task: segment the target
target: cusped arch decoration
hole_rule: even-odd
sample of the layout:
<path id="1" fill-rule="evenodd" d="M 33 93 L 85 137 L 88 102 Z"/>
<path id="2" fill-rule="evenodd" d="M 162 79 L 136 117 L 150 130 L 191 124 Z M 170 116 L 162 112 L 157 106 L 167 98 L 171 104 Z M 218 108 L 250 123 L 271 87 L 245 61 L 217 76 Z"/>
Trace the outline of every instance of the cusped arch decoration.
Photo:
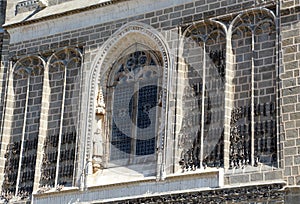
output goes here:
<path id="1" fill-rule="evenodd" d="M 76 155 L 79 118 L 80 98 L 80 94 L 82 78 L 82 65 L 83 57 L 80 49 L 73 47 L 67 47 L 55 51 L 48 59 L 46 69 L 47 73 L 44 80 L 45 82 L 44 86 L 49 96 L 55 96 L 47 98 L 48 104 L 44 107 L 49 112 L 55 110 L 55 117 L 60 118 L 60 120 L 56 120 L 54 121 L 47 119 L 46 127 L 44 133 L 47 136 L 41 140 L 45 148 L 42 149 L 43 157 L 41 172 L 40 186 L 49 185 L 57 186 L 57 184 L 68 185 L 73 185 L 73 168 Z M 64 150 L 69 149 L 68 157 L 65 157 L 65 153 L 61 153 L 61 149 Z"/>
<path id="2" fill-rule="evenodd" d="M 178 54 L 182 59 L 184 63 L 177 69 L 184 69 L 182 76 L 178 76 L 178 80 L 183 80 L 180 84 L 184 83 L 182 90 L 178 90 L 177 97 L 177 103 L 182 105 L 182 118 L 178 115 L 178 134 L 177 155 L 180 159 L 179 164 L 183 171 L 191 169 L 202 168 L 203 166 L 218 167 L 223 166 L 224 160 L 223 145 L 224 147 L 224 137 L 223 122 L 224 118 L 218 118 L 224 112 L 225 98 L 224 92 L 225 82 L 226 48 L 226 42 L 227 28 L 223 23 L 213 20 L 204 20 L 195 23 L 183 31 L 180 43 L 181 53 Z M 192 105 L 188 102 L 191 100 L 193 101 Z M 193 59 L 197 56 L 197 61 Z M 198 118 L 194 121 L 192 118 Z M 216 90 L 217 86 L 220 90 Z"/>
<path id="3" fill-rule="evenodd" d="M 254 166 L 263 165 L 278 166 L 277 155 L 277 132 L 276 106 L 278 106 L 276 99 L 278 83 L 276 80 L 278 73 L 276 60 L 274 61 L 275 56 L 278 57 L 278 46 L 277 41 L 278 37 L 276 17 L 272 11 L 265 8 L 256 8 L 240 13 L 231 23 L 228 30 L 228 36 L 231 40 L 230 47 L 234 58 L 232 62 L 234 66 L 229 67 L 233 75 L 232 86 L 240 86 L 234 90 L 238 90 L 242 86 L 249 86 L 249 92 L 243 96 L 239 95 L 239 91 L 231 93 L 234 100 L 231 113 L 230 132 L 229 163 L 229 168 L 238 168 L 250 165 Z M 263 87 L 259 85 L 261 80 L 260 76 L 266 73 L 270 75 L 267 80 L 268 84 Z M 237 82 L 242 71 L 249 74 L 242 74 L 245 80 Z M 265 87 L 270 88 L 269 94 L 262 94 Z M 261 58 L 270 59 L 262 64 L 258 63 Z M 268 47 L 259 45 L 267 41 L 269 43 Z M 267 53 L 263 57 L 262 52 Z"/>
<path id="4" fill-rule="evenodd" d="M 94 119 L 95 107 L 98 84 L 105 84 L 108 79 L 108 75 L 113 64 L 123 51 L 124 51 L 129 47 L 135 44 L 141 44 L 146 46 L 160 54 L 162 61 L 162 102 L 162 113 L 161 118 L 166 117 L 166 102 L 168 85 L 169 77 L 169 73 L 172 68 L 170 59 L 168 46 L 163 36 L 151 26 L 142 23 L 134 22 L 130 22 L 122 27 L 111 36 L 111 38 L 106 41 L 97 53 L 93 63 L 89 78 L 89 84 L 87 87 L 87 94 L 89 98 L 86 105 L 87 121 L 85 125 L 85 129 L 84 136 L 85 134 L 84 155 L 85 159 L 89 154 L 90 148 L 87 140 L 91 137 L 93 128 L 91 123 Z M 165 125 L 161 125 L 159 132 L 162 138 L 164 135 Z"/>
<path id="5" fill-rule="evenodd" d="M 14 64 L 13 71 L 15 74 L 22 78 L 26 76 L 24 75 L 37 75 L 41 74 L 41 71 L 45 68 L 46 62 L 41 57 L 37 56 L 27 56 L 20 59 Z"/>
<path id="6" fill-rule="evenodd" d="M 11 129 L 17 125 L 20 131 L 15 133 L 12 131 L 9 140 L 8 138 L 9 143 L 6 151 L 7 159 L 5 163 L 4 177 L 5 179 L 3 187 L 4 191 L 19 193 L 31 193 L 33 190 L 33 178 L 35 171 L 35 162 L 39 129 L 39 119 L 40 101 L 42 97 L 41 87 L 45 65 L 45 61 L 39 56 L 27 56 L 17 60 L 12 68 L 12 73 L 9 80 L 8 93 L 13 101 L 11 105 L 12 111 L 12 116 L 6 115 L 11 118 Z M 20 155 L 12 154 L 11 152 L 12 150 L 19 151 Z M 34 97 L 29 93 L 36 92 Z M 15 166 L 12 163 L 18 161 Z M 24 177 L 25 173 L 29 177 Z M 23 95 L 23 98 L 18 96 Z M 35 114 L 30 114 L 35 111 Z"/>
<path id="7" fill-rule="evenodd" d="M 197 22 L 187 28 L 183 33 L 183 38 L 189 37 L 192 35 L 197 35 L 207 33 L 211 33 L 218 32 L 216 31 L 222 32 L 225 34 L 227 33 L 227 29 L 225 25 L 222 23 L 218 21 L 214 20 L 202 20 L 204 21 Z"/>
<path id="8" fill-rule="evenodd" d="M 257 27 L 260 22 L 265 22 L 265 21 L 269 22 L 273 22 L 275 25 L 276 20 L 276 16 L 275 15 L 271 10 L 264 8 L 255 8 L 241 13 L 237 16 L 234 19 L 231 23 L 228 29 L 228 35 L 231 36 L 232 36 L 233 32 L 239 27 L 248 27 L 251 25 Z M 256 16 L 257 16 L 257 18 L 253 18 Z"/>
<path id="9" fill-rule="evenodd" d="M 119 82 L 122 77 L 134 71 L 130 66 L 135 65 L 133 64 L 138 63 L 142 66 L 147 66 L 147 69 L 155 71 L 156 70 L 156 66 L 160 66 L 163 64 L 158 52 L 156 51 L 150 50 L 152 49 L 147 46 L 142 44 L 136 43 L 129 47 L 117 57 L 115 62 L 111 67 L 111 68 L 105 77 L 107 77 L 106 81 L 108 86 L 113 86 L 118 82 Z M 116 66 L 114 65 L 119 63 L 120 64 L 121 62 L 121 66 L 117 68 L 113 69 Z M 140 54 L 141 56 L 135 56 L 136 54 Z M 136 57 L 140 58 L 136 60 Z M 141 64 L 141 60 L 143 61 Z M 135 61 L 138 60 L 138 62 Z M 161 73 L 158 74 L 161 75 Z"/>
<path id="10" fill-rule="evenodd" d="M 78 60 L 82 60 L 82 55 L 81 51 L 77 48 L 67 47 L 69 48 L 65 48 L 58 50 L 51 55 L 48 60 L 48 64 L 57 63 L 63 64 L 65 66 L 73 60 L 78 61 Z"/>

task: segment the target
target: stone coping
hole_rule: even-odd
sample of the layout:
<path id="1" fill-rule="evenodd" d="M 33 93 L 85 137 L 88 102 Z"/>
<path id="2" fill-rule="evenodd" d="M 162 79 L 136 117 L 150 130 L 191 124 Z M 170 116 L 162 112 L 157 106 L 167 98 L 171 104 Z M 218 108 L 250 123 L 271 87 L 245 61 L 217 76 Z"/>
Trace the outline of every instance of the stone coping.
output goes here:
<path id="1" fill-rule="evenodd" d="M 209 202 L 213 203 L 234 202 L 234 203 L 254 201 L 279 201 L 284 199 L 284 197 L 289 191 L 286 186 L 286 182 L 279 180 L 276 180 L 268 182 L 253 182 L 241 185 L 231 185 L 213 188 L 209 188 L 191 189 L 169 192 L 164 192 L 152 194 L 148 194 L 137 196 L 132 196 L 98 200 L 89 201 L 88 203 L 160 203 L 170 202 L 171 203 L 181 201 L 179 202 L 205 203 Z M 78 193 L 78 188 L 74 188 L 66 191 L 47 193 L 40 195 L 32 195 L 38 198 L 55 196 L 58 192 L 63 194 L 69 192 Z M 295 188 L 299 189 L 299 186 L 295 186 Z M 87 203 L 83 201 L 78 203 Z M 86 192 L 80 192 L 84 194 Z M 99 187 L 97 190 L 100 191 Z"/>
<path id="2" fill-rule="evenodd" d="M 103 185 L 91 186 L 87 187 L 87 190 L 83 191 L 80 191 L 80 188 L 76 187 L 68 187 L 61 189 L 63 190 L 58 191 L 54 189 L 41 193 L 34 192 L 32 197 L 39 198 L 45 198 L 51 196 L 58 196 L 62 194 L 73 194 L 77 192 L 80 194 L 85 194 L 85 192 L 95 192 L 108 189 L 120 188 L 125 187 L 148 183 L 155 183 L 174 182 L 182 180 L 183 181 L 189 179 L 197 178 L 199 179 L 217 177 L 219 183 L 219 187 L 223 186 L 224 184 L 224 170 L 222 169 L 207 169 L 203 170 L 199 170 L 188 172 L 182 173 L 178 173 L 167 175 L 165 180 L 161 181 L 157 181 L 155 176 L 150 176 L 152 177 L 147 177 L 133 181 L 108 184 Z M 216 186 L 212 187 L 206 187 L 209 189 L 218 187 Z"/>
<path id="3" fill-rule="evenodd" d="M 4 24 L 3 27 L 7 28 L 9 27 L 13 27 L 25 24 L 29 24 L 35 22 L 37 22 L 43 20 L 53 19 L 59 17 L 76 13 L 101 7 L 105 6 L 121 1 L 127 1 L 125 0 L 91 0 L 85 1 L 79 0 L 75 0 L 73 1 L 69 1 L 64 3 L 46 7 L 42 9 L 39 9 L 32 11 L 21 13 L 17 15 Z"/>
<path id="4" fill-rule="evenodd" d="M 281 180 L 275 181 L 275 180 L 271 182 L 250 183 L 243 185 L 236 185 L 226 186 L 218 188 L 207 188 L 174 192 L 170 193 L 165 193 L 153 195 L 146 195 L 142 197 L 130 197 L 126 198 L 101 200 L 90 202 L 94 204 L 101 203 L 165 203 L 186 203 L 221 203 L 230 202 L 236 203 L 254 201 L 274 201 L 274 202 L 283 200 L 286 193 L 284 187 L 287 183 Z"/>

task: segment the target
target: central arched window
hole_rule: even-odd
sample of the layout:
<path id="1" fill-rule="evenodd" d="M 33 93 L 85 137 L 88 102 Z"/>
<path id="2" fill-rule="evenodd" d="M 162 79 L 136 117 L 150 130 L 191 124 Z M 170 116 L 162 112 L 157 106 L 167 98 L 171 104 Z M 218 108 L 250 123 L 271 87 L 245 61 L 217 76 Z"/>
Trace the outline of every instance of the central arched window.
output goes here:
<path id="1" fill-rule="evenodd" d="M 111 100 L 111 108 L 110 112 L 111 116 L 110 126 L 110 163 L 126 165 L 142 163 L 155 160 L 156 139 L 156 135 L 158 127 L 160 92 L 161 61 L 156 52 L 152 51 L 144 46 L 136 44 L 123 53 L 113 65 L 109 78 L 109 89 Z"/>

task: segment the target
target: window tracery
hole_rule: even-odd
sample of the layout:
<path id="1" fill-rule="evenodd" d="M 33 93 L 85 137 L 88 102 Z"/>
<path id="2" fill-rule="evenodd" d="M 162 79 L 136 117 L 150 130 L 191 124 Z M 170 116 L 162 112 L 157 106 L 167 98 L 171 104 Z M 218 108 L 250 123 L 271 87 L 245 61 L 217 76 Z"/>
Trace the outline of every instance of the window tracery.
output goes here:
<path id="1" fill-rule="evenodd" d="M 40 182 L 40 186 L 50 186 L 55 187 L 59 185 L 69 186 L 73 185 L 73 177 L 77 144 L 77 128 L 79 101 L 80 83 L 81 55 L 78 49 L 64 49 L 53 54 L 50 58 L 48 63 L 49 69 L 48 73 L 49 81 L 47 85 L 50 89 L 50 95 L 48 111 L 48 121 L 47 136 L 44 142 L 44 151 L 42 169 L 42 174 Z"/>
<path id="2" fill-rule="evenodd" d="M 276 166 L 277 160 L 276 99 L 276 29 L 273 17 L 265 11 L 257 11 L 241 14 L 239 20 L 235 21 L 232 34 L 232 46 L 235 57 L 235 81 L 234 107 L 231 118 L 230 149 L 230 168 L 239 168 L 248 165 L 256 166 L 262 164 Z"/>
<path id="3" fill-rule="evenodd" d="M 4 173 L 5 173 L 3 187 L 3 193 L 7 195 L 16 196 L 23 198 L 27 198 L 33 190 L 36 159 L 40 119 L 40 115 L 43 83 L 44 67 L 44 63 L 41 58 L 32 56 L 21 59 L 14 64 L 13 76 L 14 106 L 12 127 L 13 127 L 11 134 L 10 142 L 7 147 L 5 168 Z"/>
<path id="4" fill-rule="evenodd" d="M 202 22 L 189 28 L 185 34 L 183 57 L 186 59 L 185 63 L 188 68 L 185 75 L 178 77 L 185 82 L 185 86 L 182 97 L 182 106 L 183 116 L 179 138 L 180 164 L 183 171 L 205 167 L 218 167 L 223 166 L 224 160 L 224 129 L 224 117 L 225 97 L 224 90 L 225 86 L 226 38 L 226 33 L 223 27 L 219 24 L 215 22 Z M 197 56 L 197 61 L 193 60 L 195 55 Z"/>
<path id="5" fill-rule="evenodd" d="M 130 51 L 120 57 L 114 65 L 110 76 L 111 92 L 113 96 L 112 109 L 112 114 L 110 144 L 110 162 L 116 164 L 122 161 L 121 163 L 130 164 L 140 163 L 140 157 L 152 155 L 150 160 L 154 161 L 155 155 L 158 117 L 159 113 L 157 108 L 159 99 L 161 68 L 161 61 L 156 53 L 141 45 L 135 45 L 135 51 Z"/>

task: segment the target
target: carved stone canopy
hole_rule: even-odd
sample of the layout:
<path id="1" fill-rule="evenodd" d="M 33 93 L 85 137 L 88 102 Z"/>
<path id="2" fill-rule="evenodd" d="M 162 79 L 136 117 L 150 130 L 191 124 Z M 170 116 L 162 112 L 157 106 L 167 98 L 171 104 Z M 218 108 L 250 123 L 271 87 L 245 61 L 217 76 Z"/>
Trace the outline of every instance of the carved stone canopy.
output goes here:
<path id="1" fill-rule="evenodd" d="M 105 115 L 105 106 L 103 94 L 102 89 L 100 86 L 97 97 L 96 111 L 96 115 L 102 116 L 100 115 Z"/>

